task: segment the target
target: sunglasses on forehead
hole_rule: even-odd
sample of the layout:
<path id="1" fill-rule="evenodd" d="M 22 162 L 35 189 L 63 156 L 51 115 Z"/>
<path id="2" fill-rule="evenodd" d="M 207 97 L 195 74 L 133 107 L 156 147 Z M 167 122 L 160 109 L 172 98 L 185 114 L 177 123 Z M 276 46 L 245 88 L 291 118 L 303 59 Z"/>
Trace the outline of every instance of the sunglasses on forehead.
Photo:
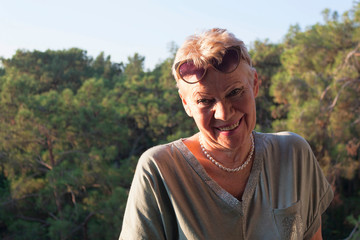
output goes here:
<path id="1" fill-rule="evenodd" d="M 198 83 L 206 74 L 208 67 L 196 67 L 192 60 L 183 60 L 174 65 L 178 76 L 184 81 L 190 84 Z M 236 70 L 240 62 L 241 54 L 241 49 L 238 47 L 230 47 L 226 49 L 226 50 L 220 63 L 218 63 L 214 58 L 211 62 L 211 65 L 217 70 L 224 73 L 230 73 Z"/>

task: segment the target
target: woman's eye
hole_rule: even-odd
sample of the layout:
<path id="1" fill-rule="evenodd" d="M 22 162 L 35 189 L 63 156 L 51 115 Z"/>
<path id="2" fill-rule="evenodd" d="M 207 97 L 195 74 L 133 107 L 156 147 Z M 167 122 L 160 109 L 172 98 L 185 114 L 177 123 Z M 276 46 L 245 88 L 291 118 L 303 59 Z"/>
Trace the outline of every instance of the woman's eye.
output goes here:
<path id="1" fill-rule="evenodd" d="M 242 93 L 243 92 L 243 88 L 237 88 L 233 90 L 226 96 L 230 97 L 238 95 Z"/>
<path id="2" fill-rule="evenodd" d="M 207 105 L 208 105 L 212 104 L 213 100 L 211 99 L 198 99 L 197 102 L 198 104 Z"/>

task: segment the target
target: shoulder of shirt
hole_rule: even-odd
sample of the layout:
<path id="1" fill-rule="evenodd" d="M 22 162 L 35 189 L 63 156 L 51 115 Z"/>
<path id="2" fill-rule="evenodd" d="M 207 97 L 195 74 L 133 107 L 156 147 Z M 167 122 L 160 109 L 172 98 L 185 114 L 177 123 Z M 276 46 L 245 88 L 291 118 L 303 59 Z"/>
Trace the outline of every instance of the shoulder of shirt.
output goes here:
<path id="1" fill-rule="evenodd" d="M 284 162 L 293 162 L 299 167 L 298 169 L 305 167 L 306 169 L 313 165 L 315 160 L 313 152 L 308 142 L 304 138 L 297 134 L 292 132 L 280 132 L 276 133 L 267 133 L 262 136 L 265 148 L 269 148 L 282 155 L 283 157 L 279 158 L 278 161 Z M 287 156 L 294 156 L 291 158 L 287 158 Z M 276 159 L 272 159 L 272 161 L 277 161 Z"/>
<path id="2" fill-rule="evenodd" d="M 157 156 L 161 155 L 165 152 L 170 151 L 172 147 L 173 147 L 176 142 L 181 141 L 180 138 L 179 140 L 175 140 L 175 141 L 163 144 L 160 144 L 152 147 L 146 150 L 142 155 L 143 156 Z"/>
<path id="3" fill-rule="evenodd" d="M 295 133 L 287 131 L 282 131 L 284 132 L 268 133 L 259 133 L 260 137 L 265 141 L 275 141 L 279 143 L 281 145 L 291 145 L 303 148 L 310 148 L 309 143 L 301 136 Z"/>
<path id="4" fill-rule="evenodd" d="M 175 144 L 177 142 L 182 140 L 180 139 L 169 143 L 157 145 L 150 148 L 145 151 L 140 157 L 138 163 L 138 165 L 148 165 L 157 164 L 162 161 L 168 159 L 170 155 L 173 155 Z"/>

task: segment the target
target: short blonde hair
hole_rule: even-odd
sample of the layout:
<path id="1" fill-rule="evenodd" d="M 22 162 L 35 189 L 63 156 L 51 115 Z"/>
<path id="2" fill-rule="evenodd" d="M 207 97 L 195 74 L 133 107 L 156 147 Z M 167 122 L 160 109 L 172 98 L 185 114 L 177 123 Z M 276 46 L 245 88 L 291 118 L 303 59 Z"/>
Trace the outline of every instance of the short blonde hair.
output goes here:
<path id="1" fill-rule="evenodd" d="M 180 79 L 176 72 L 176 64 L 181 61 L 188 60 L 192 60 L 196 67 L 206 67 L 214 59 L 220 63 L 224 54 L 225 54 L 226 48 L 233 47 L 239 47 L 241 51 L 241 55 L 243 55 L 239 57 L 244 60 L 252 68 L 251 58 L 243 42 L 235 37 L 233 34 L 224 29 L 217 28 L 213 28 L 204 32 L 200 34 L 196 34 L 189 36 L 183 44 L 178 50 L 176 54 L 174 62 L 172 68 L 172 72 L 177 82 Z"/>

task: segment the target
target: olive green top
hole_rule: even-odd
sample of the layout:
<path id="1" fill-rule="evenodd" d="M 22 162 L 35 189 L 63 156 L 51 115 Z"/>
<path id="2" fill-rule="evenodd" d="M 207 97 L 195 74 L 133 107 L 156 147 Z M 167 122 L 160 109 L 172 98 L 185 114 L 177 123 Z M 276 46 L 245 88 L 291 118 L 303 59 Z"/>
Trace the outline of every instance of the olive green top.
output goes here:
<path id="1" fill-rule="evenodd" d="M 310 239 L 320 227 L 320 217 L 330 203 L 333 197 L 333 193 L 329 184 L 325 178 L 307 142 L 302 138 L 294 133 L 286 132 L 271 134 L 266 134 L 254 132 L 255 140 L 255 156 L 249 179 L 241 201 L 232 196 L 211 179 L 202 166 L 184 144 L 181 139 L 168 144 L 154 147 L 146 151 L 139 160 L 129 195 L 123 222 L 120 238 L 126 240 L 153 239 L 157 240 L 164 239 L 229 239 Z"/>

